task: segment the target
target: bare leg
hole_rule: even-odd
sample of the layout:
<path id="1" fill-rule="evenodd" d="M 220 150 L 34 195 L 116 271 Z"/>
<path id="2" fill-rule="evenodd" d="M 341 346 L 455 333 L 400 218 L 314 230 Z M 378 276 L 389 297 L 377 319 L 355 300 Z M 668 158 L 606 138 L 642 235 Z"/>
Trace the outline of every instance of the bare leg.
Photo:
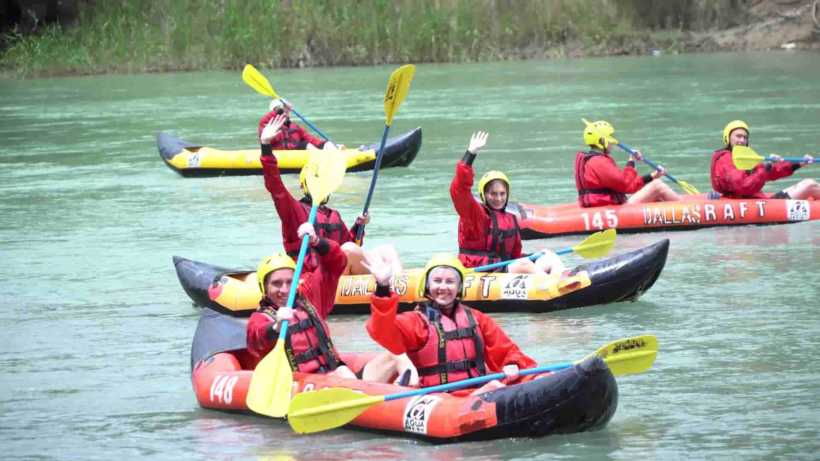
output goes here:
<path id="1" fill-rule="evenodd" d="M 363 252 L 362 248 L 352 242 L 347 242 L 341 247 L 348 257 L 348 265 L 345 270 L 344 275 L 358 275 L 369 274 L 369 272 L 362 263 L 363 256 Z M 403 270 L 398 254 L 394 247 L 390 245 L 381 245 L 368 252 L 372 255 L 380 259 L 386 263 L 392 265 L 394 275 L 402 274 Z"/>
<path id="2" fill-rule="evenodd" d="M 565 265 L 557 254 L 550 250 L 546 249 L 542 251 L 545 253 L 535 261 L 535 265 L 542 271 L 547 274 L 560 276 L 566 269 Z"/>
<path id="3" fill-rule="evenodd" d="M 660 179 L 655 179 L 646 185 L 637 192 L 631 195 L 627 201 L 627 203 L 646 203 L 651 202 L 674 201 L 680 200 L 680 196 L 675 192 L 665 183 Z"/>
<path id="4" fill-rule="evenodd" d="M 527 274 L 544 272 L 536 266 L 534 262 L 529 259 L 519 259 L 506 266 L 508 267 L 507 271 L 510 273 L 525 273 Z"/>
<path id="5" fill-rule="evenodd" d="M 347 366 L 343 365 L 336 368 L 331 374 L 342 378 L 351 379 L 358 379 L 354 373 Z"/>
<path id="6" fill-rule="evenodd" d="M 404 354 L 398 356 L 388 352 L 384 352 L 376 356 L 365 365 L 362 375 L 362 380 L 366 381 L 388 383 L 409 368 L 414 378 L 411 378 L 410 385 L 418 385 L 418 374 L 414 372 L 415 368 L 409 358 Z"/>
<path id="7" fill-rule="evenodd" d="M 814 179 L 804 179 L 796 184 L 783 190 L 792 198 L 795 199 L 813 199 L 817 200 L 820 199 L 820 185 Z"/>

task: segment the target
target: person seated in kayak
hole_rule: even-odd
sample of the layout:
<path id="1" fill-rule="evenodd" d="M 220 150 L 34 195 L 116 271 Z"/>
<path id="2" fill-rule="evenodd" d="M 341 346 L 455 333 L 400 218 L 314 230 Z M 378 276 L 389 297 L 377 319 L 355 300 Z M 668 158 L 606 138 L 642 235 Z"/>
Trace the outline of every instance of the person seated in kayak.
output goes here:
<path id="1" fill-rule="evenodd" d="M 286 307 L 296 265 L 290 257 L 281 253 L 265 258 L 257 268 L 258 283 L 263 294 L 259 307 L 249 318 L 246 329 L 247 349 L 249 368 L 253 369 L 274 348 L 282 321 L 289 320 L 285 349 L 289 363 L 294 370 L 307 373 L 331 373 L 340 377 L 356 379 L 357 375 L 343 363 L 331 339 L 326 319 L 334 308 L 337 285 L 346 264 L 346 257 L 336 242 L 318 236 L 310 223 L 304 223 L 298 228 L 299 236 L 309 235 L 309 244 L 317 256 L 318 265 L 315 271 L 304 274 L 300 281 L 292 308 Z M 378 355 L 367 363 L 358 378 L 368 381 L 388 382 L 395 375 L 403 376 L 405 371 L 410 371 L 410 384 L 418 381 L 418 376 L 408 357 L 386 353 Z"/>
<path id="2" fill-rule="evenodd" d="M 638 151 L 631 152 L 623 170 L 619 169 L 609 150 L 610 145 L 619 143 L 613 136 L 615 128 L 607 121 L 597 121 L 592 123 L 587 123 L 583 133 L 584 143 L 590 148 L 586 151 L 580 151 L 576 153 L 574 172 L 580 207 L 593 207 L 624 204 L 625 203 L 641 203 L 680 200 L 680 196 L 659 178 L 666 174 L 665 169 L 660 167 L 649 174 L 639 176 L 634 163 L 643 159 L 642 154 Z"/>
<path id="3" fill-rule="evenodd" d="M 264 115 L 259 121 L 258 132 L 261 138 L 261 133 L 270 123 L 274 119 L 280 116 L 284 116 L 284 121 L 275 132 L 275 135 L 269 140 L 273 150 L 295 150 L 344 149 L 345 145 L 336 145 L 330 141 L 326 141 L 312 135 L 301 126 L 291 120 L 290 117 L 291 107 L 289 102 L 282 98 L 278 98 L 272 100 L 269 106 L 269 112 Z"/>
<path id="4" fill-rule="evenodd" d="M 749 147 L 749 127 L 743 120 L 735 120 L 728 123 L 723 130 L 723 139 L 724 147 L 713 152 L 711 164 L 711 181 L 714 191 L 726 198 L 739 198 L 820 199 L 820 184 L 811 179 L 805 179 L 787 188 L 775 193 L 766 193 L 762 192 L 765 183 L 789 176 L 803 165 L 814 162 L 814 157 L 806 155 L 803 163 L 793 163 L 777 160 L 783 160 L 780 156 L 772 155 L 776 161 L 763 161 L 751 170 L 740 170 L 734 164 L 732 158 L 732 148 L 737 145 Z"/>
<path id="5" fill-rule="evenodd" d="M 488 132 L 478 131 L 472 135 L 466 152 L 462 160 L 457 163 L 454 177 L 450 187 L 450 195 L 459 218 L 458 229 L 459 258 L 466 267 L 474 267 L 515 259 L 515 261 L 496 270 L 514 273 L 544 273 L 561 275 L 565 268 L 559 257 L 549 249 L 542 249 L 542 255 L 534 262 L 523 257 L 519 225 L 515 215 L 506 211 L 509 195 L 510 181 L 503 172 L 493 170 L 484 174 L 478 184 L 478 191 L 481 202 L 476 201 L 471 191 L 475 175 L 472 164 L 480 151 L 487 143 Z"/>
<path id="6" fill-rule="evenodd" d="M 389 284 L 393 274 L 390 265 L 367 254 L 364 261 L 377 281 L 377 289 L 371 296 L 371 315 L 365 326 L 372 339 L 394 354 L 406 354 L 417 368 L 420 387 L 428 387 L 503 371 L 507 384 L 517 379 L 519 370 L 536 366 L 536 361 L 523 353 L 490 316 L 464 305 L 460 300 L 464 296 L 466 269 L 458 258 L 448 255 L 436 255 L 426 265 L 418 285 L 418 296 L 426 300 L 411 311 L 397 314 L 400 296 L 391 290 Z M 493 380 L 475 393 L 503 386 L 501 382 Z"/>
<path id="7" fill-rule="evenodd" d="M 261 155 L 260 159 L 262 166 L 266 188 L 270 193 L 281 222 L 281 228 L 283 243 L 286 253 L 293 258 L 297 257 L 302 240 L 296 235 L 299 224 L 307 221 L 312 207 L 312 200 L 307 188 L 306 171 L 303 167 L 300 177 L 300 186 L 303 196 L 300 200 L 295 199 L 283 182 L 279 171 L 277 159 L 273 154 L 273 148 L 271 143 L 286 120 L 285 114 L 280 114 L 268 122 L 260 133 Z M 366 274 L 367 270 L 362 265 L 363 249 L 355 243 L 358 227 L 369 223 L 370 214 L 358 216 L 353 227 L 348 229 L 338 211 L 327 206 L 327 199 L 318 207 L 315 226 L 320 236 L 334 241 L 341 246 L 347 257 L 347 266 L 343 274 Z M 398 274 L 402 270 L 398 255 L 391 245 L 383 245 L 373 249 L 394 265 L 394 269 Z M 317 265 L 312 250 L 305 258 L 304 267 L 306 272 L 313 271 Z"/>

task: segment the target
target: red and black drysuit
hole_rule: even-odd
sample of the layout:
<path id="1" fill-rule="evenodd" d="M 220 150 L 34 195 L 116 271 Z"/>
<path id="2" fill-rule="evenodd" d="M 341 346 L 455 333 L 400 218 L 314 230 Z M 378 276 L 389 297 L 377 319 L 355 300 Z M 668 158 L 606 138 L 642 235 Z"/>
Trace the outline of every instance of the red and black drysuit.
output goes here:
<path id="1" fill-rule="evenodd" d="M 271 141 L 272 150 L 302 150 L 307 148 L 307 144 L 311 144 L 318 148 L 322 148 L 326 142 L 308 133 L 304 128 L 288 119 Z M 258 136 L 261 137 L 261 134 L 266 125 L 274 118 L 283 112 L 281 107 L 267 113 L 260 119 L 258 129 Z"/>
<path id="2" fill-rule="evenodd" d="M 292 369 L 308 373 L 326 373 L 334 370 L 343 363 L 331 340 L 326 320 L 334 307 L 337 285 L 347 263 L 346 256 L 337 243 L 326 239 L 321 239 L 314 249 L 320 263 L 315 271 L 303 274 L 299 283 L 293 309 L 294 318 L 289 322 L 284 348 Z M 277 306 L 273 305 L 265 295 L 260 302 L 260 308 L 250 316 L 246 330 L 248 354 L 251 360 L 247 365 L 250 369 L 255 368 L 259 361 L 274 348 L 279 334 L 278 325 L 275 321 Z"/>
<path id="3" fill-rule="evenodd" d="M 781 191 L 773 194 L 761 192 L 767 181 L 772 181 L 792 175 L 801 165 L 788 162 L 762 162 L 750 170 L 741 170 L 736 168 L 732 160 L 732 154 L 730 149 L 724 148 L 715 151 L 712 156 L 711 167 L 711 181 L 713 189 L 724 197 L 729 198 L 789 198 L 787 193 Z"/>
<path id="4" fill-rule="evenodd" d="M 575 162 L 575 179 L 581 207 L 592 207 L 624 204 L 627 200 L 627 194 L 634 193 L 653 180 L 651 174 L 639 176 L 634 161 L 629 160 L 621 171 L 612 157 L 607 153 L 592 150 L 588 152 L 577 152 Z"/>

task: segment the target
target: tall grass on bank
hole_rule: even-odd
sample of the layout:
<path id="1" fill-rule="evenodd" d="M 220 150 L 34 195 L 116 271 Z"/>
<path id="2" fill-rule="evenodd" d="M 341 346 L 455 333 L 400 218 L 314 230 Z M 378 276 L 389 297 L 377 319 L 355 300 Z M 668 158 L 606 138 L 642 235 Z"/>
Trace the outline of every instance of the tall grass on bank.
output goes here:
<path id="1" fill-rule="evenodd" d="M 565 55 L 569 45 L 588 54 L 605 54 L 642 43 L 646 33 L 636 32 L 634 26 L 646 4 L 663 4 L 664 0 L 238 0 L 110 0 L 104 1 L 80 0 L 80 15 L 74 27 L 49 26 L 36 35 L 5 37 L 9 46 L 0 57 L 0 69 L 23 76 L 207 69 L 236 69 L 248 62 L 268 67 L 286 67 L 377 64 L 405 62 L 455 62 Z M 684 0 L 695 11 L 697 3 L 729 3 L 743 0 Z M 653 27 L 642 23 L 644 29 Z"/>

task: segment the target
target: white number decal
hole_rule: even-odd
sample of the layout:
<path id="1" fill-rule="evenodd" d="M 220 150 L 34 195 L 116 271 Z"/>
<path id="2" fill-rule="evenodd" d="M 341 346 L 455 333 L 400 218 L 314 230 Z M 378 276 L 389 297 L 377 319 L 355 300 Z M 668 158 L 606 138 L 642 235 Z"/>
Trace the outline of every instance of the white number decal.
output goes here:
<path id="1" fill-rule="evenodd" d="M 217 401 L 220 403 L 229 404 L 232 402 L 233 390 L 238 380 L 238 376 L 221 375 L 216 377 L 212 383 L 210 391 L 210 399 L 212 402 Z"/>
<path id="2" fill-rule="evenodd" d="M 618 224 L 618 219 L 615 210 L 607 209 L 603 214 L 599 211 L 592 214 L 591 221 L 589 213 L 581 213 L 584 223 L 585 230 L 589 230 L 593 227 L 601 231 L 604 227 L 611 228 L 616 228 Z"/>

